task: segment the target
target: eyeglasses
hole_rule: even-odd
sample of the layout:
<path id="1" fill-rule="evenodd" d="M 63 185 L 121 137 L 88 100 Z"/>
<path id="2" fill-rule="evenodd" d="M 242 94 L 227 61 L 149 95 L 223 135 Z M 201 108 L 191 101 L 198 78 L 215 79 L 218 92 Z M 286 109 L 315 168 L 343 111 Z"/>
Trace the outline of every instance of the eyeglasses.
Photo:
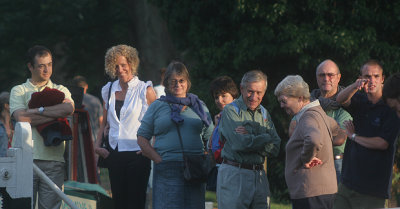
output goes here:
<path id="1" fill-rule="evenodd" d="M 177 80 L 173 79 L 174 80 L 170 80 L 169 83 L 171 85 L 176 85 L 177 83 L 182 84 L 183 84 L 187 81 L 184 79 Z"/>
<path id="2" fill-rule="evenodd" d="M 321 73 L 316 75 L 321 78 L 325 78 L 326 76 L 331 79 L 332 78 L 337 75 L 338 75 L 338 73 L 334 74 L 336 73 Z"/>

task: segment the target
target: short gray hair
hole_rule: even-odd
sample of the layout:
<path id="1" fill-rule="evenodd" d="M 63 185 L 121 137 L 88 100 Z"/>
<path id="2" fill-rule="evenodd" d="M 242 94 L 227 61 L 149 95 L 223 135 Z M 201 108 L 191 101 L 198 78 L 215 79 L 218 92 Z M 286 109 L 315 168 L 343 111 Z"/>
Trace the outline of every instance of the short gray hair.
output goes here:
<path id="1" fill-rule="evenodd" d="M 261 81 L 265 81 L 266 86 L 265 89 L 266 91 L 268 83 L 267 81 L 267 77 L 262 71 L 258 70 L 253 70 L 244 74 L 244 75 L 241 81 L 240 86 L 242 87 L 246 87 L 248 83 L 258 82 Z"/>
<path id="2" fill-rule="evenodd" d="M 277 86 L 274 92 L 275 96 L 279 97 L 279 96 L 283 95 L 293 97 L 303 97 L 304 100 L 310 100 L 310 96 L 309 87 L 308 85 L 303 79 L 300 75 L 289 75 L 284 78 Z"/>

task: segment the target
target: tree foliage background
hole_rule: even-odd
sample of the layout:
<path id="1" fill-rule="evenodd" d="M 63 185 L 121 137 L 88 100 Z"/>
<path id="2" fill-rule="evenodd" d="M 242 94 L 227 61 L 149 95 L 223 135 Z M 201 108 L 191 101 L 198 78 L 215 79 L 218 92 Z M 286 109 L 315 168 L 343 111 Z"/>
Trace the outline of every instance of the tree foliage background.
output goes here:
<path id="1" fill-rule="evenodd" d="M 107 48 L 120 43 L 126 43 L 137 47 L 141 56 L 141 71 L 142 79 L 158 82 L 157 72 L 160 67 L 166 66 L 171 59 L 178 58 L 188 65 L 192 78 L 192 91 L 200 96 L 206 102 L 214 115 L 217 111 L 208 89 L 209 84 L 216 76 L 229 75 L 239 84 L 242 76 L 245 72 L 254 69 L 260 69 L 268 75 L 269 80 L 268 90 L 263 102 L 272 115 L 274 122 L 283 141 L 279 158 L 268 160 L 268 172 L 273 196 L 278 199 L 288 199 L 283 173 L 284 165 L 284 149 L 287 139 L 287 130 L 289 119 L 281 109 L 272 93 L 277 83 L 289 74 L 300 74 L 309 84 L 311 89 L 316 88 L 315 75 L 315 68 L 322 61 L 329 58 L 337 62 L 342 74 L 342 85 L 348 85 L 357 78 L 359 69 L 363 62 L 372 58 L 382 62 L 386 76 L 399 71 L 400 63 L 400 2 L 384 0 L 359 0 L 355 1 L 335 0 L 272 0 L 268 1 L 248 0 L 196 0 L 192 1 L 178 0 L 137 0 L 133 1 L 87 0 L 54 1 L 48 0 L 30 1 L 16 0 L 1 0 L 0 5 L 0 89 L 9 90 L 14 85 L 24 82 L 28 76 L 23 56 L 28 48 L 35 44 L 43 44 L 49 46 L 55 55 L 55 73 L 53 80 L 63 83 L 78 73 L 87 77 L 93 93 L 97 94 L 106 79 L 103 73 L 104 54 Z"/>
<path id="2" fill-rule="evenodd" d="M 329 58 L 337 62 L 342 74 L 342 85 L 348 85 L 357 78 L 360 66 L 369 59 L 378 59 L 382 64 L 386 75 L 399 71 L 400 43 L 400 2 L 371 0 L 346 1 L 342 0 L 276 0 L 272 1 L 240 0 L 233 1 L 229 0 L 180 1 L 152 0 L 159 7 L 167 23 L 175 44 L 180 51 L 184 51 L 189 60 L 193 59 L 192 74 L 195 79 L 194 89 L 201 94 L 201 98 L 209 98 L 206 90 L 210 80 L 220 75 L 231 75 L 238 84 L 242 76 L 247 70 L 260 69 L 269 76 L 269 88 L 263 102 L 272 115 L 275 124 L 283 141 L 281 148 L 281 155 L 276 159 L 269 159 L 268 172 L 273 196 L 278 199 L 288 199 L 283 173 L 284 165 L 284 149 L 287 139 L 288 118 L 279 107 L 278 103 L 272 93 L 277 83 L 289 74 L 300 74 L 309 84 L 311 89 L 316 88 L 315 75 L 316 66 L 322 61 Z M 206 104 L 212 104 L 211 98 Z"/>
<path id="3" fill-rule="evenodd" d="M 53 73 L 52 80 L 58 83 L 65 84 L 74 76 L 78 74 L 85 76 L 88 80 L 90 93 L 99 95 L 100 89 L 108 79 L 104 72 L 104 56 L 107 49 L 118 44 L 128 44 L 138 49 L 141 62 L 139 72 L 142 79 L 155 81 L 157 85 L 159 81 L 158 70 L 171 60 L 175 53 L 168 34 L 164 33 L 166 26 L 157 13 L 156 8 L 152 6 L 145 0 L 137 0 L 133 1 L 125 0 L 73 0 L 65 1 L 43 0 L 36 1 L 12 0 L 1 0 L 0 5 L 0 70 L 1 74 L 0 81 L 0 90 L 10 90 L 12 86 L 25 82 L 30 75 L 25 63 L 25 55 L 27 50 L 34 45 L 45 45 L 53 52 Z"/>

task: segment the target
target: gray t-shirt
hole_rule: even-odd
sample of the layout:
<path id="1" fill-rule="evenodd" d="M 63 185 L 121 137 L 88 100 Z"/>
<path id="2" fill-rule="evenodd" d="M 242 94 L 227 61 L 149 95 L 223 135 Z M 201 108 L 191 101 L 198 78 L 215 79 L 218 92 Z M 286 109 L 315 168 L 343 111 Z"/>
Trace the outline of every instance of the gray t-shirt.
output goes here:
<path id="1" fill-rule="evenodd" d="M 99 128 L 100 124 L 99 123 L 99 118 L 103 116 L 103 110 L 102 105 L 99 99 L 96 97 L 90 94 L 86 93 L 83 97 L 83 102 L 84 108 L 89 114 L 90 121 L 92 132 L 93 139 L 96 140 L 97 136 L 97 132 Z"/>

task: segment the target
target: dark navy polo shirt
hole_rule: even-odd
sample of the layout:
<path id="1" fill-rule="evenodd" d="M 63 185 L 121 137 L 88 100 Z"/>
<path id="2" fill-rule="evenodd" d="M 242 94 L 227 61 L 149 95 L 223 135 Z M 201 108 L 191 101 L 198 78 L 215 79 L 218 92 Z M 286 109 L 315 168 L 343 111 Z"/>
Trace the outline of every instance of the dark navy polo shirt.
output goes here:
<path id="1" fill-rule="evenodd" d="M 369 101 L 366 93 L 357 92 L 352 98 L 350 106 L 346 110 L 352 115 L 355 128 L 355 133 L 360 136 L 369 137 L 380 137 L 387 141 L 389 145 L 386 150 L 369 149 L 350 140 L 347 140 L 344 155 L 342 171 L 342 183 L 349 188 L 357 192 L 387 199 L 390 197 L 390 193 L 392 170 L 394 160 L 395 148 L 395 143 L 400 127 L 400 120 L 394 111 L 381 100 L 377 103 L 373 104 Z"/>

